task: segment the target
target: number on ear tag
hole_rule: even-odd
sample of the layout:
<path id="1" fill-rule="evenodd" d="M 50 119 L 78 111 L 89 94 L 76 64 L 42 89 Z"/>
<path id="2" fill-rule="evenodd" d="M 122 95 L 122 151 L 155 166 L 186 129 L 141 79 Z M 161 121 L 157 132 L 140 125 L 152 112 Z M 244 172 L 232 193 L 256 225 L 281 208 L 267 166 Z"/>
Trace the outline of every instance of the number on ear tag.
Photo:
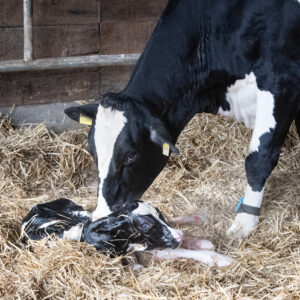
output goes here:
<path id="1" fill-rule="evenodd" d="M 82 114 L 80 114 L 80 121 L 79 119 L 80 124 L 88 125 L 91 126 L 92 124 L 92 118 L 86 116 Z"/>
<path id="2" fill-rule="evenodd" d="M 170 150 L 170 145 L 168 143 L 164 143 L 163 146 L 163 155 L 168 156 L 169 156 Z"/>

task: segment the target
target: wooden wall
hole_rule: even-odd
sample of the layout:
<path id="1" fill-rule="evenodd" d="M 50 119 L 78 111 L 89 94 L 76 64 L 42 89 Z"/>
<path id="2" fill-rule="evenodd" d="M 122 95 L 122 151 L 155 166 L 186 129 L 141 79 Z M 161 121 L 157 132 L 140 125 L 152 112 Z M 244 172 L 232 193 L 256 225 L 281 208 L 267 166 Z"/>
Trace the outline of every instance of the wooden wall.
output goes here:
<path id="1" fill-rule="evenodd" d="M 163 0 L 39 0 L 33 0 L 34 46 L 34 57 L 38 58 L 72 56 L 77 55 L 98 54 L 138 53 L 142 51 L 154 27 L 161 12 L 167 1 Z M 0 106 L 67 101 L 81 100 L 98 98 L 103 93 L 110 90 L 119 90 L 127 83 L 132 67 L 108 67 L 100 69 L 96 68 L 80 70 L 48 71 L 12 73 L 0 73 Z M 23 59 L 23 9 L 21 0 L 0 0 L 0 60 Z"/>

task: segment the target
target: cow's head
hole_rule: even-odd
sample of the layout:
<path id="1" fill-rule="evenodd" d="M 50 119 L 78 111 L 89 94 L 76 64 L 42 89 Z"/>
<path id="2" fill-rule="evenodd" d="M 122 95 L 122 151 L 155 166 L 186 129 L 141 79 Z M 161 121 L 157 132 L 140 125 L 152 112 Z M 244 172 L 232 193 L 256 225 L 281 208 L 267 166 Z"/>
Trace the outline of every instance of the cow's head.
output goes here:
<path id="1" fill-rule="evenodd" d="M 108 93 L 102 99 L 101 104 L 92 104 L 68 108 L 65 112 L 71 118 L 77 121 L 86 117 L 91 120 L 91 128 L 89 134 L 88 141 L 90 150 L 98 166 L 99 177 L 98 198 L 98 205 L 93 217 L 95 219 L 108 215 L 112 211 L 117 210 L 120 205 L 127 202 L 139 199 L 165 165 L 168 159 L 168 149 L 175 153 L 179 153 L 178 149 L 174 146 L 174 140 L 161 120 L 145 105 L 119 94 Z M 163 155 L 163 148 L 165 148 L 165 155 Z"/>

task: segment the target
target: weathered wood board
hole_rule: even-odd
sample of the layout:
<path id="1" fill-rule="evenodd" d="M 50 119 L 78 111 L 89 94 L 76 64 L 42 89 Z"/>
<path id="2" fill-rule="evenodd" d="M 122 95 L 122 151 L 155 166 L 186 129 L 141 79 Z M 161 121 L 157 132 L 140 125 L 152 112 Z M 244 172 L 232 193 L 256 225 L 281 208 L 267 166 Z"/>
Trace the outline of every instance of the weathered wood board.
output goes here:
<path id="1" fill-rule="evenodd" d="M 98 24 L 92 24 L 88 25 L 65 25 L 34 27 L 34 58 L 58 57 L 91 54 L 100 52 L 100 33 Z M 0 28 L 0 60 L 23 59 L 23 28 Z"/>
<path id="2" fill-rule="evenodd" d="M 124 1 L 116 0 L 103 0 L 102 7 L 102 22 L 113 21 L 119 22 L 120 21 L 126 21 L 130 20 L 131 21 L 156 19 L 159 17 L 167 3 L 167 0 L 122 0 Z"/>
<path id="3" fill-rule="evenodd" d="M 157 20 L 150 20 L 148 21 L 142 21 L 128 22 L 124 21 L 116 22 L 106 22 L 101 24 L 101 54 L 110 54 L 133 53 L 138 53 L 142 52 L 153 30 Z"/>
<path id="4" fill-rule="evenodd" d="M 34 46 L 34 58 L 41 58 L 71 56 L 101 53 L 106 54 L 117 54 L 138 53 L 142 52 L 154 28 L 158 18 L 166 4 L 167 0 L 81 0 L 33 0 Z M 107 67 L 100 69 L 92 69 L 64 71 L 27 72 L 4 74 L 0 74 L 0 106 L 81 100 L 96 98 L 108 91 L 119 91 L 127 85 L 133 67 Z M 23 5 L 22 0 L 0 0 L 0 60 L 23 59 Z"/>
<path id="5" fill-rule="evenodd" d="M 134 66 L 123 66 L 121 67 L 109 67 L 101 68 L 101 85 L 100 94 L 102 95 L 108 92 L 118 92 L 125 88 L 130 78 L 130 76 L 133 70 Z"/>
<path id="6" fill-rule="evenodd" d="M 93 68 L 93 69 L 71 71 L 57 71 L 35 72 L 9 73 L 0 74 L 0 101 L 7 106 L 14 105 L 34 104 L 60 101 L 64 101 L 88 99 L 99 98 L 100 94 L 100 73 L 98 69 Z"/>
<path id="7" fill-rule="evenodd" d="M 33 21 L 34 25 L 44 26 L 45 25 L 65 25 L 94 24 L 99 23 L 100 9 L 100 0 L 89 0 L 85 1 L 79 0 L 33 0 Z M 23 0 L 0 0 L 0 27 L 19 27 L 23 26 Z"/>

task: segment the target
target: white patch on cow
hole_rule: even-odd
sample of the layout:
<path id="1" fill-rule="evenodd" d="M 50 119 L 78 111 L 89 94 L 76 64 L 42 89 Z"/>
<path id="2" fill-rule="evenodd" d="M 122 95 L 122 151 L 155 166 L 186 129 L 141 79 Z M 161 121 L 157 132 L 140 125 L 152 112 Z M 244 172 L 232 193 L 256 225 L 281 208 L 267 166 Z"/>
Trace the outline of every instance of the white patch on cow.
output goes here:
<path id="1" fill-rule="evenodd" d="M 111 211 L 103 195 L 103 185 L 109 171 L 109 167 L 112 159 L 115 143 L 120 133 L 124 127 L 127 120 L 122 111 L 117 110 L 113 110 L 110 108 L 104 108 L 103 106 L 99 105 L 98 111 L 95 122 L 95 145 L 98 158 L 98 165 L 99 177 L 100 181 L 98 193 L 98 202 L 96 210 L 93 213 L 93 220 L 109 215 Z"/>
<path id="2" fill-rule="evenodd" d="M 72 211 L 71 213 L 72 215 L 77 217 L 81 217 L 85 218 L 86 217 L 90 219 L 92 218 L 92 213 L 88 211 Z"/>
<path id="3" fill-rule="evenodd" d="M 157 220 L 163 223 L 164 223 L 159 217 L 159 215 L 156 209 L 149 204 L 145 202 L 138 202 L 139 205 L 138 206 L 132 213 L 135 215 L 151 215 Z"/>
<path id="4" fill-rule="evenodd" d="M 246 237 L 253 230 L 254 230 L 259 221 L 259 217 L 245 213 L 239 213 L 235 218 L 234 222 L 228 230 L 226 235 L 234 235 L 237 237 Z M 243 200 L 243 204 L 259 208 L 261 207 L 264 192 L 264 188 L 262 191 L 258 192 L 253 191 L 249 184 L 246 186 L 245 199 Z"/>
<path id="5" fill-rule="evenodd" d="M 265 133 L 270 132 L 270 130 L 275 128 L 276 122 L 273 114 L 274 108 L 274 96 L 270 92 L 258 90 L 257 93 L 257 107 L 255 127 L 253 132 L 249 149 L 251 152 L 258 151 L 260 143 L 259 138 Z"/>
<path id="6" fill-rule="evenodd" d="M 21 231 L 24 231 L 28 224 L 33 222 L 34 220 L 38 215 L 37 214 L 33 216 L 27 221 L 22 224 Z"/>
<path id="7" fill-rule="evenodd" d="M 159 222 L 164 226 L 166 226 L 171 233 L 171 234 L 173 237 L 175 239 L 180 242 L 182 241 L 183 235 L 182 231 L 172 228 L 165 223 L 159 216 L 159 214 L 156 209 L 149 204 L 145 202 L 139 202 L 139 206 L 132 212 L 134 215 L 151 215 Z"/>
<path id="8" fill-rule="evenodd" d="M 40 227 L 39 225 L 39 229 L 43 229 L 55 224 L 61 222 L 61 220 L 55 220 L 42 224 Z"/>
<path id="9" fill-rule="evenodd" d="M 63 232 L 63 238 L 69 240 L 78 241 L 80 240 L 83 228 L 83 224 L 79 224 L 77 225 L 72 227 L 68 230 Z"/>
<path id="10" fill-rule="evenodd" d="M 38 215 L 37 214 L 33 216 L 29 219 L 29 220 L 23 223 L 21 227 L 21 238 L 23 237 L 26 232 L 25 231 L 26 228 L 28 224 L 32 223 L 34 220 Z"/>
<path id="11" fill-rule="evenodd" d="M 245 76 L 245 79 L 238 80 L 232 85 L 228 89 L 226 96 L 226 98 L 230 105 L 230 111 L 225 111 L 221 108 L 219 109 L 219 113 L 224 116 L 235 118 L 238 122 L 243 122 L 249 128 L 254 129 L 250 145 L 250 151 L 257 151 L 259 144 L 259 140 L 260 136 L 274 128 L 276 124 L 273 114 L 274 106 L 274 97 L 270 92 L 258 90 L 255 74 L 252 71 L 250 74 Z"/>
<path id="12" fill-rule="evenodd" d="M 226 111 L 221 108 L 219 109 L 219 113 L 224 116 L 229 117 L 235 118 L 239 122 L 243 122 L 246 127 L 253 129 L 255 124 L 256 115 L 257 97 L 257 90 L 256 79 L 254 73 L 249 73 L 251 74 L 245 76 L 245 79 L 238 80 L 232 85 L 227 89 L 226 98 L 230 106 L 230 110 Z"/>

